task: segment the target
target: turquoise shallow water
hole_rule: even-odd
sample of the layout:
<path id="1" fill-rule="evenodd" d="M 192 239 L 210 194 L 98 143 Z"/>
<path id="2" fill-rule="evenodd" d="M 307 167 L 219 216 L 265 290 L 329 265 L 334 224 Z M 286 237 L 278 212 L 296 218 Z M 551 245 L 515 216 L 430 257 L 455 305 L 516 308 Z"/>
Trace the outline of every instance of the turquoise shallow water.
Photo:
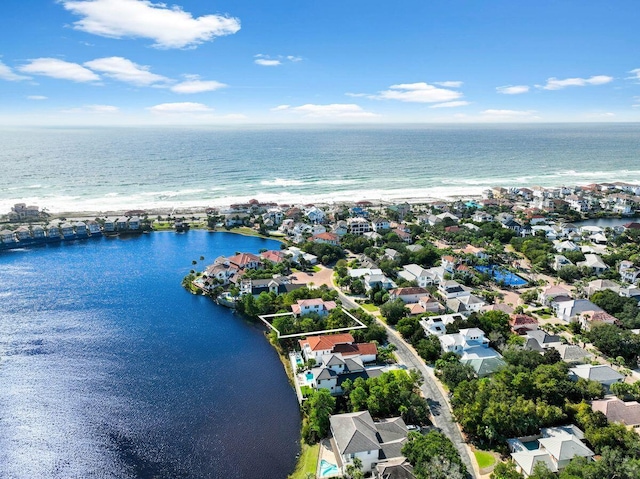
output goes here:
<path id="1" fill-rule="evenodd" d="M 478 193 L 490 186 L 542 186 L 610 181 L 640 182 L 640 124 L 543 124 L 539 125 L 463 125 L 372 127 L 245 128 L 241 129 L 205 128 L 137 128 L 0 130 L 0 166 L 0 211 L 5 211 L 18 200 L 36 204 L 52 211 L 105 210 L 160 207 L 221 205 L 254 198 L 282 202 L 300 202 L 447 196 Z"/>
<path id="2" fill-rule="evenodd" d="M 263 328 L 247 321 L 207 299 L 187 293 L 179 283 L 192 267 L 191 260 L 197 260 L 200 267 L 222 254 L 278 247 L 277 242 L 236 235 L 192 231 L 186 234 L 157 233 L 124 239 L 100 239 L 0 253 L 0 477 L 16 479 L 83 478 L 263 478 L 266 466 L 274 478 L 285 477 L 294 468 L 298 445 L 300 421 L 296 397 L 276 353 L 265 338 Z"/>

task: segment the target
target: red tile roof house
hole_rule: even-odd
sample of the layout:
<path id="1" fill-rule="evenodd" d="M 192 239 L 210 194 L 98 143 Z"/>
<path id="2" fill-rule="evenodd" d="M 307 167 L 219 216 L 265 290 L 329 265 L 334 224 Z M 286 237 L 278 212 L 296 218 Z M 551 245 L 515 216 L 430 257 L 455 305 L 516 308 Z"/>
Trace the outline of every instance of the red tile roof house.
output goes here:
<path id="1" fill-rule="evenodd" d="M 404 303 L 418 303 L 421 298 L 429 294 L 428 290 L 424 288 L 420 287 L 407 287 L 403 288 L 396 288 L 389 291 L 390 300 L 394 300 L 399 298 L 403 300 Z"/>
<path id="2" fill-rule="evenodd" d="M 313 236 L 312 239 L 314 243 L 328 244 L 337 246 L 339 243 L 339 237 L 336 233 L 325 232 Z"/>
<path id="3" fill-rule="evenodd" d="M 324 316 L 328 315 L 330 311 L 336 308 L 336 303 L 333 301 L 324 301 L 319 298 L 314 299 L 297 300 L 297 303 L 291 306 L 292 312 L 297 316 L 303 316 L 312 313 L 314 313 L 320 316 Z"/>
<path id="4" fill-rule="evenodd" d="M 377 349 L 374 343 L 358 343 L 354 344 L 354 339 L 352 335 L 348 333 L 328 335 L 312 336 L 308 338 L 299 340 L 299 344 L 306 360 L 313 359 L 320 364 L 322 356 L 334 353 L 340 353 L 344 356 L 360 354 L 363 362 L 370 362 L 375 361 L 377 353 Z"/>
<path id="5" fill-rule="evenodd" d="M 280 263 L 285 260 L 285 255 L 282 251 L 274 250 L 268 250 L 260 253 L 260 257 L 264 260 L 269 261 L 272 263 Z"/>
<path id="6" fill-rule="evenodd" d="M 234 265 L 241 269 L 259 269 L 262 265 L 259 257 L 251 253 L 240 253 L 235 255 L 228 258 L 229 263 Z"/>
<path id="7" fill-rule="evenodd" d="M 512 329 L 514 333 L 521 335 L 525 335 L 528 331 L 537 330 L 538 328 L 538 321 L 534 318 L 525 314 L 511 314 L 510 324 Z"/>

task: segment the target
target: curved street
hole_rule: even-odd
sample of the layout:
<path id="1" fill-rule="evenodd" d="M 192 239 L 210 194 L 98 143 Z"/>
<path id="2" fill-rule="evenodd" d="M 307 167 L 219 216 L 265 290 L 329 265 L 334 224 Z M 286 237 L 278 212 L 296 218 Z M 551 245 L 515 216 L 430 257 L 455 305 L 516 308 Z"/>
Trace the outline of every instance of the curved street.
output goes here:
<path id="1" fill-rule="evenodd" d="M 454 419 L 448 403 L 443 392 L 438 385 L 432 369 L 428 367 L 413 348 L 407 344 L 397 331 L 389 326 L 378 318 L 375 319 L 386 328 L 388 335 L 388 341 L 397 348 L 395 352 L 400 362 L 411 368 L 418 370 L 422 375 L 424 379 L 421 389 L 429 405 L 434 425 L 440 429 L 455 445 L 471 477 L 476 478 L 480 476 L 479 471 L 475 466 L 475 462 L 471 457 L 470 449 L 463 439 L 458 425 Z M 349 309 L 361 307 L 334 285 L 334 289 L 339 292 L 339 297 L 345 307 Z"/>

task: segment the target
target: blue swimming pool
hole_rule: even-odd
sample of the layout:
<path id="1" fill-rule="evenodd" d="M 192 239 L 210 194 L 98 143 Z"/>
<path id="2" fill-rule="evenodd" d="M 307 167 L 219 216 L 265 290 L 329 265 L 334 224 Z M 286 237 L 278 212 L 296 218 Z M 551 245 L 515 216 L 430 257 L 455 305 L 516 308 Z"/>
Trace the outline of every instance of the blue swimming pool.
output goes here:
<path id="1" fill-rule="evenodd" d="M 313 377 L 313 373 L 309 372 L 307 372 L 305 376 L 308 381 L 312 381 L 314 376 Z"/>
<path id="2" fill-rule="evenodd" d="M 320 477 L 326 477 L 334 475 L 337 475 L 339 472 L 338 466 L 329 462 L 324 459 L 323 458 L 320 462 Z"/>
<path id="3" fill-rule="evenodd" d="M 489 274 L 496 282 L 504 282 L 506 285 L 511 286 L 519 287 L 528 284 L 526 280 L 519 276 L 503 268 L 498 267 L 494 266 L 476 266 L 475 269 L 483 273 Z"/>

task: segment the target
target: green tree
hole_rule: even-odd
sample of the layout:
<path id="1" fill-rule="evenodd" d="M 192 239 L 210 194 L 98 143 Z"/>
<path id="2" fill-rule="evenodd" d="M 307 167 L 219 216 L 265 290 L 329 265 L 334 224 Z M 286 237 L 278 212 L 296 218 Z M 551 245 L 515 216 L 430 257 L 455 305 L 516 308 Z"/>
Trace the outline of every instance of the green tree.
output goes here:
<path id="1" fill-rule="evenodd" d="M 388 301 L 380 307 L 380 311 L 390 325 L 394 325 L 398 323 L 401 319 L 405 317 L 409 314 L 409 310 L 405 306 L 404 302 L 399 298 L 392 301 Z"/>
<path id="2" fill-rule="evenodd" d="M 330 417 L 335 410 L 336 400 L 327 389 L 320 389 L 311 393 L 303 404 L 303 409 L 307 418 L 307 423 L 303 429 L 303 437 L 308 444 L 312 444 L 327 436 L 330 428 Z"/>
<path id="3" fill-rule="evenodd" d="M 402 449 L 402 453 L 413 466 L 416 478 L 421 479 L 453 479 L 466 477 L 467 471 L 453 443 L 443 434 L 435 430 L 433 430 L 424 435 L 417 433 L 410 433 L 407 441 Z"/>
<path id="4" fill-rule="evenodd" d="M 508 461 L 506 462 L 501 462 L 496 465 L 493 471 L 490 476 L 490 479 L 524 479 L 523 475 L 517 471 L 515 463 L 512 461 Z"/>

